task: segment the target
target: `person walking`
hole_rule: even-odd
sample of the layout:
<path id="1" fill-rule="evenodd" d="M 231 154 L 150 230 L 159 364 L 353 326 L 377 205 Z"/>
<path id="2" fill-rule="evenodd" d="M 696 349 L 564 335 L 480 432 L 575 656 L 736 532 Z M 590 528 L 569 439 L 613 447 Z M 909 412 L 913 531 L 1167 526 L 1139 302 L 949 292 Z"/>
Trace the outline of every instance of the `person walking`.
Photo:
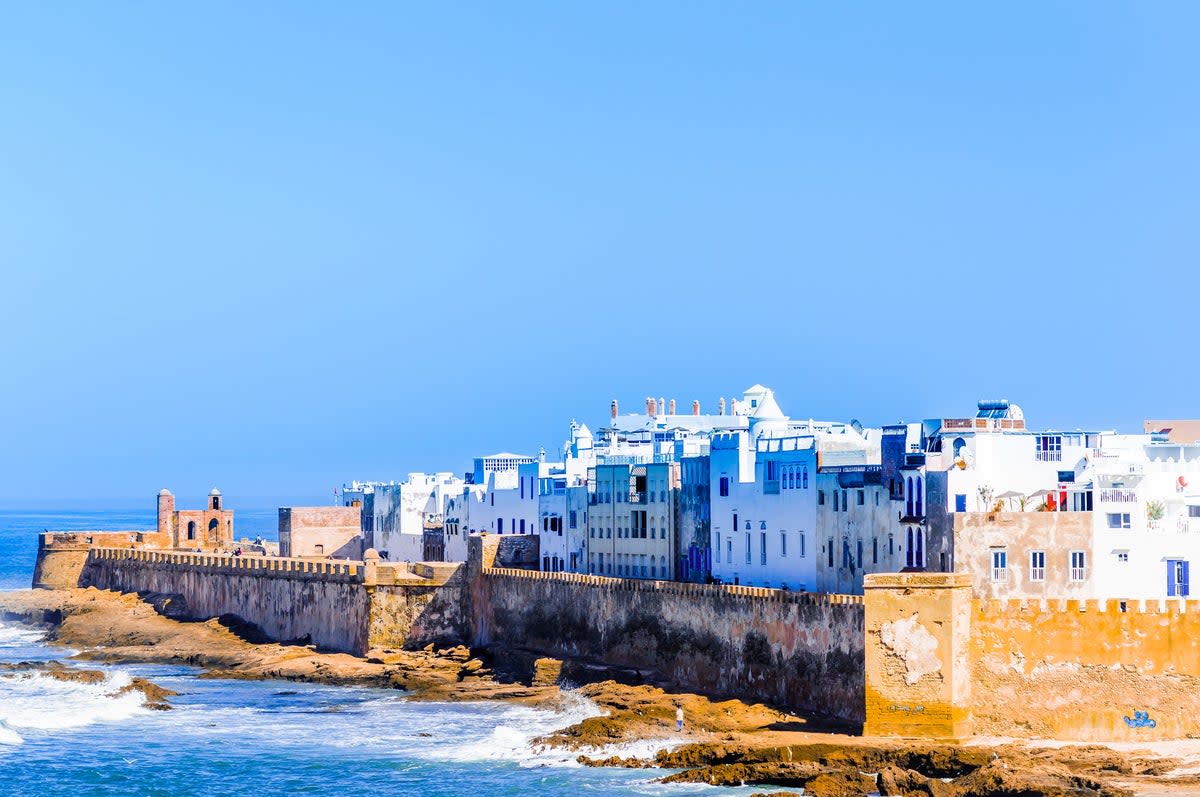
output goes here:
<path id="1" fill-rule="evenodd" d="M 676 716 L 677 732 L 682 732 L 684 723 L 684 712 L 681 704 L 677 704 Z"/>

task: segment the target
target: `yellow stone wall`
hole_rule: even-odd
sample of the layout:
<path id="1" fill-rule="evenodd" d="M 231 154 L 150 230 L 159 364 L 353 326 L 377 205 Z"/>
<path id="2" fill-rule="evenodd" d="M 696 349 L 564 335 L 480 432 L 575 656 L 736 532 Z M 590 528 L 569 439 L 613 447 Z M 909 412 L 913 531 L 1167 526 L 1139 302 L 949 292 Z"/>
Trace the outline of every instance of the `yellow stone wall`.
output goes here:
<path id="1" fill-rule="evenodd" d="M 971 612 L 971 580 L 968 574 L 936 573 L 867 574 L 864 585 L 865 659 L 865 735 L 957 739 L 971 735 L 971 685 L 969 651 Z"/>

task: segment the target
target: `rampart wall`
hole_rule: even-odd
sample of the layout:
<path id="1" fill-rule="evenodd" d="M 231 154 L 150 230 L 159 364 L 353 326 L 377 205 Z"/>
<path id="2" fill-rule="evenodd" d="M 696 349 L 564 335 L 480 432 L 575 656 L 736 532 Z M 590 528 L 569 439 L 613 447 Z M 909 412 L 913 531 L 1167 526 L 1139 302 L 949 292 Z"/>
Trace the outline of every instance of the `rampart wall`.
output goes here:
<path id="1" fill-rule="evenodd" d="M 81 575 L 80 585 L 128 592 L 174 594 L 182 597 L 188 616 L 199 620 L 230 614 L 259 627 L 270 638 L 282 641 L 306 640 L 323 649 L 360 653 L 367 651 L 370 598 L 363 584 L 363 564 L 277 558 L 96 548 L 92 550 Z"/>
<path id="2" fill-rule="evenodd" d="M 684 688 L 754 699 L 853 721 L 863 719 L 863 610 L 861 597 L 796 593 L 764 588 L 609 578 L 579 574 L 483 568 L 475 601 L 475 643 L 488 645 L 501 644 L 547 654 L 656 671 Z"/>
<path id="3" fill-rule="evenodd" d="M 1091 600 L 1014 600 L 973 602 L 970 648 L 975 733 L 1033 735 L 1072 740 L 1121 740 L 1142 741 L 1200 735 L 1200 601 L 1180 599 L 1144 601 Z"/>

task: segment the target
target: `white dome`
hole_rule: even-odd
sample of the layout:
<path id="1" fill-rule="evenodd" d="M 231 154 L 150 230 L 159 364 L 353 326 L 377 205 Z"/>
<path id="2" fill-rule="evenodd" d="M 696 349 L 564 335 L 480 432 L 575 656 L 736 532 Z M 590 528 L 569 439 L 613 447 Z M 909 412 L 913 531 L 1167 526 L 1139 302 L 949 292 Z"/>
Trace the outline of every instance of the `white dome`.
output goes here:
<path id="1" fill-rule="evenodd" d="M 221 494 L 220 490 L 214 487 L 211 491 L 210 490 L 209 496 L 221 496 Z"/>

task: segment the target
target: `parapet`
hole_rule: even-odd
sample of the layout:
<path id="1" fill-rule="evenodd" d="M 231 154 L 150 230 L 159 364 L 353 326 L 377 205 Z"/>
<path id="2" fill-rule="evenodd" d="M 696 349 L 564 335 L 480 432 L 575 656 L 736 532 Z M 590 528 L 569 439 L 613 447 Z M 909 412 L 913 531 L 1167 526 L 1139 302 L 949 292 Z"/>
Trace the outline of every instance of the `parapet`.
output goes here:
<path id="1" fill-rule="evenodd" d="M 761 587 L 721 584 L 709 584 L 643 579 L 618 578 L 579 573 L 534 571 L 521 569 L 488 567 L 483 569 L 483 574 L 488 577 L 508 578 L 517 580 L 540 581 L 576 584 L 613 590 L 664 594 L 713 599 L 725 597 L 751 598 L 764 601 L 810 605 L 844 606 L 862 608 L 864 596 L 792 591 Z"/>

